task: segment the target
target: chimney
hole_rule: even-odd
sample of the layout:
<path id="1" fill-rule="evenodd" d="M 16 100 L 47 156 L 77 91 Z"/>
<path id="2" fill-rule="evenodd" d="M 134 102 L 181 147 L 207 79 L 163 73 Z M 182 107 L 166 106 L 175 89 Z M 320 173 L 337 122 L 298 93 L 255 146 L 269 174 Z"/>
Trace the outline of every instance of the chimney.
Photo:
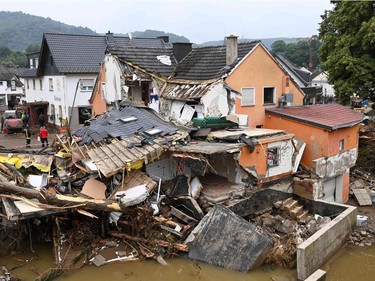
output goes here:
<path id="1" fill-rule="evenodd" d="M 109 30 L 106 34 L 106 41 L 108 45 L 112 45 L 115 43 L 114 40 L 113 32 L 112 34 Z"/>
<path id="2" fill-rule="evenodd" d="M 229 65 L 230 65 L 237 59 L 238 55 L 238 42 L 237 40 L 238 36 L 231 35 L 226 37 L 226 64 Z"/>
<path id="3" fill-rule="evenodd" d="M 159 36 L 156 38 L 159 38 L 163 40 L 165 44 L 166 43 L 169 43 L 169 36 Z"/>
<path id="4" fill-rule="evenodd" d="M 173 54 L 177 61 L 178 62 L 182 61 L 192 50 L 192 43 L 184 43 L 180 42 L 182 43 L 173 43 Z"/>

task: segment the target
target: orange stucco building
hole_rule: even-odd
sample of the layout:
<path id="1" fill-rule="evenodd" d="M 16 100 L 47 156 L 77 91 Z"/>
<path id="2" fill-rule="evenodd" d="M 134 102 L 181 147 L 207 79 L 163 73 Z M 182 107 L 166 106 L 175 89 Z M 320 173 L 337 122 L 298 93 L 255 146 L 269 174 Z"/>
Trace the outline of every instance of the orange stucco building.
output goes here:
<path id="1" fill-rule="evenodd" d="M 304 94 L 298 86 L 280 66 L 262 44 L 258 44 L 234 69 L 225 80 L 228 85 L 243 96 L 237 97 L 235 101 L 235 114 L 243 114 L 248 116 L 248 127 L 265 127 L 265 109 L 268 108 L 278 106 L 280 98 L 284 94 L 288 94 L 288 101 L 284 100 L 284 104 L 295 105 L 303 105 Z"/>
<path id="2" fill-rule="evenodd" d="M 362 114 L 337 104 L 328 104 L 324 105 L 276 108 L 266 110 L 265 126 L 269 128 L 286 130 L 305 142 L 306 146 L 305 151 L 300 162 L 314 173 L 315 173 L 322 182 L 323 193 L 321 193 L 323 199 L 327 199 L 342 203 L 345 203 L 349 197 L 349 170 L 356 162 L 358 146 L 358 136 L 359 124 L 362 119 Z"/>

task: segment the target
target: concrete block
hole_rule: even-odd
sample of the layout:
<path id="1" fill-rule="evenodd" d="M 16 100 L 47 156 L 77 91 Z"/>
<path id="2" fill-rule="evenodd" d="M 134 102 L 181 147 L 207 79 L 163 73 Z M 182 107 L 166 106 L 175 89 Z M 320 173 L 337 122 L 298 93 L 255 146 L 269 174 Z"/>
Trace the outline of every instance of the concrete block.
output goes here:
<path id="1" fill-rule="evenodd" d="M 215 205 L 211 211 L 202 219 L 198 225 L 188 237 L 185 242 L 189 247 L 189 251 L 188 258 L 200 261 L 238 271 L 246 272 L 260 266 L 270 251 L 272 246 L 272 239 L 266 234 L 259 231 L 256 226 L 237 215 L 222 205 Z"/>
<path id="2" fill-rule="evenodd" d="M 316 271 L 306 279 L 303 281 L 324 281 L 326 278 L 326 272 L 320 269 L 319 269 Z"/>
<path id="3" fill-rule="evenodd" d="M 304 280 L 317 270 L 321 266 L 347 241 L 352 229 L 356 225 L 357 208 L 340 204 L 330 203 L 326 203 L 324 204 L 329 205 L 347 208 L 330 222 L 325 225 L 312 236 L 310 237 L 297 247 L 297 276 L 298 280 Z"/>

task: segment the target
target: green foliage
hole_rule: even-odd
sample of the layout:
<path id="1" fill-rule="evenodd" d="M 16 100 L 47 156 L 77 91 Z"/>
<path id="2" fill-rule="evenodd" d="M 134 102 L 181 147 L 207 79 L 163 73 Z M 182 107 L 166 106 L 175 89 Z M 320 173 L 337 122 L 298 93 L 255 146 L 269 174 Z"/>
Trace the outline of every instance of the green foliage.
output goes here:
<path id="1" fill-rule="evenodd" d="M 61 22 L 51 20 L 50 18 L 45 18 L 31 15 L 20 12 L 10 12 L 0 11 L 0 46 L 7 46 L 14 50 L 24 51 L 29 44 L 40 44 L 42 40 L 42 36 L 44 32 L 57 33 L 92 34 L 97 34 L 87 27 L 77 27 L 61 23 Z"/>
<path id="2" fill-rule="evenodd" d="M 319 36 L 323 43 L 320 49 L 320 58 L 323 65 L 329 74 L 329 82 L 334 85 L 334 89 L 342 104 L 348 104 L 350 100 L 350 96 L 356 93 L 361 98 L 369 98 L 374 101 L 375 99 L 375 1 L 364 1 L 362 2 L 345 1 L 341 2 L 335 2 L 333 10 L 327 11 L 322 16 L 322 20 L 319 30 Z"/>
<path id="3" fill-rule="evenodd" d="M 281 53 L 285 53 L 286 49 L 286 45 L 287 46 L 285 42 L 283 41 L 285 40 L 278 40 L 273 43 L 272 42 L 271 49 L 271 53 L 274 54 Z"/>
<path id="4" fill-rule="evenodd" d="M 41 47 L 40 43 L 38 44 L 32 44 L 28 45 L 25 51 L 26 54 L 29 54 L 39 52 Z"/>
<path id="5" fill-rule="evenodd" d="M 286 44 L 283 40 L 278 40 L 274 42 L 271 46 L 271 54 L 281 53 L 296 65 L 301 67 L 305 67 L 313 71 L 320 64 L 318 55 L 319 51 L 319 48 L 321 44 L 316 36 L 312 36 L 309 40 L 300 40 L 295 43 L 290 43 Z M 310 63 L 310 50 L 312 53 L 312 60 Z"/>

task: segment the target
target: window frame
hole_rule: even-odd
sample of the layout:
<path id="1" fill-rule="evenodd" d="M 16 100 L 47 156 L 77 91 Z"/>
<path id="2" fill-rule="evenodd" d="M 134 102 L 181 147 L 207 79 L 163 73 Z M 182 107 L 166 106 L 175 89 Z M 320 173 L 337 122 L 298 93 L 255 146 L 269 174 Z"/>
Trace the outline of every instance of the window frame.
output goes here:
<path id="1" fill-rule="evenodd" d="M 16 80 L 11 80 L 11 91 L 16 91 L 17 87 L 16 84 Z"/>
<path id="2" fill-rule="evenodd" d="M 241 90 L 241 106 L 255 106 L 255 87 L 242 87 Z M 251 101 L 244 103 L 244 90 L 250 90 L 248 89 L 252 90 L 252 93 L 249 94 L 252 95 L 252 103 Z M 249 101 L 251 99 L 250 97 Z"/>
<path id="3" fill-rule="evenodd" d="M 271 105 L 275 104 L 276 96 L 276 87 L 274 86 L 265 86 L 267 87 L 263 87 L 262 100 L 263 98 L 263 105 Z M 271 89 L 271 88 L 273 89 L 273 93 L 272 102 L 267 102 L 266 104 L 265 99 L 265 90 L 267 89 Z"/>
<path id="4" fill-rule="evenodd" d="M 280 151 L 280 147 L 270 147 L 272 148 L 267 148 L 267 166 L 270 167 L 275 167 L 280 165 L 281 159 Z"/>
<path id="5" fill-rule="evenodd" d="M 95 83 L 95 79 L 81 79 L 80 82 L 80 88 L 82 92 L 92 92 L 94 88 Z"/>
<path id="6" fill-rule="evenodd" d="M 53 78 L 48 78 L 49 84 L 49 91 L 53 91 L 53 87 L 54 89 L 53 84 Z"/>
<path id="7" fill-rule="evenodd" d="M 342 139 L 340 140 L 339 141 L 339 152 L 341 152 L 345 151 L 345 141 L 346 140 Z"/>

